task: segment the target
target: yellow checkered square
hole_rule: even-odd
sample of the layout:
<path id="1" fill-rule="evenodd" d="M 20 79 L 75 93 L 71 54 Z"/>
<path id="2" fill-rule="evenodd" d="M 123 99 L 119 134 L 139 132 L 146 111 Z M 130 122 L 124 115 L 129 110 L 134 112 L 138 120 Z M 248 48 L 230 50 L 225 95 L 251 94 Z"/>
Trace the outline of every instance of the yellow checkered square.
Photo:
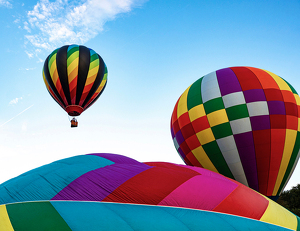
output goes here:
<path id="1" fill-rule="evenodd" d="M 215 140 L 215 138 L 211 129 L 212 128 L 208 128 L 206 129 L 201 131 L 196 134 L 199 141 L 201 145 L 202 145 L 206 144 Z"/>
<path id="2" fill-rule="evenodd" d="M 190 120 L 191 120 L 191 122 L 198 118 L 202 117 L 202 116 L 206 115 L 203 104 L 199 104 L 201 105 L 198 105 L 194 107 L 188 111 Z"/>
<path id="3" fill-rule="evenodd" d="M 228 122 L 229 122 L 227 114 L 225 109 L 220 109 L 222 110 L 215 111 L 207 115 L 208 120 L 211 127 Z"/>

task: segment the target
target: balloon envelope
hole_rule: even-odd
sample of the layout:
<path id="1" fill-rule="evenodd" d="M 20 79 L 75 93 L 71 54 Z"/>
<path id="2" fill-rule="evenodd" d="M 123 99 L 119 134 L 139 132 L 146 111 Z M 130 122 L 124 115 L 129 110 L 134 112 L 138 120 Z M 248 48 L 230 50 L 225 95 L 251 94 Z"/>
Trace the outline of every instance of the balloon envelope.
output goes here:
<path id="1" fill-rule="evenodd" d="M 107 79 L 107 68 L 101 56 L 91 49 L 84 46 L 72 45 L 67 45 L 53 51 L 45 60 L 43 70 L 43 78 L 48 91 L 53 98 L 70 116 L 78 116 L 98 99 L 106 85 Z"/>
<path id="2" fill-rule="evenodd" d="M 299 120 L 300 112 L 299 107 L 300 101 L 297 93 L 292 86 L 280 77 L 268 71 L 251 67 L 232 67 L 216 71 L 202 77 L 192 84 L 180 97 L 175 105 L 171 120 L 171 132 L 176 149 L 186 164 L 203 167 L 222 174 L 246 185 L 267 196 L 278 196 L 284 188 L 294 169 L 299 157 L 300 138 L 299 131 L 300 125 Z"/>
<path id="3" fill-rule="evenodd" d="M 237 230 L 248 230 L 287 231 L 291 229 L 255 220 L 232 215 L 225 214 L 200 210 L 188 209 L 175 207 L 155 206 L 131 204 L 96 202 L 73 201 L 38 201 L 34 202 L 24 202 L 5 205 L 0 205 L 0 230 L 10 230 L 19 231 L 24 230 L 37 231 L 44 230 L 67 231 L 97 231 L 101 230 L 144 231 L 151 231 L 155 230 L 162 231 L 183 231 L 216 230 L 228 231 Z"/>
<path id="4" fill-rule="evenodd" d="M 96 226 L 99 222 L 97 217 L 102 219 L 120 220 L 121 216 L 130 225 L 134 220 L 140 225 L 148 224 L 152 228 L 154 224 L 150 220 L 156 221 L 161 227 L 169 222 L 169 230 L 173 230 L 173 223 L 187 222 L 195 231 L 208 224 L 212 227 L 219 227 L 223 225 L 229 229 L 235 227 L 239 230 L 246 230 L 237 225 L 252 224 L 252 228 L 261 226 L 256 222 L 267 223 L 266 227 L 274 227 L 269 224 L 277 225 L 297 231 L 299 218 L 276 203 L 242 184 L 206 169 L 182 165 L 160 162 L 141 163 L 135 160 L 119 155 L 100 153 L 87 155 L 77 156 L 57 161 L 25 173 L 0 185 L 0 219 L 10 222 L 14 225 L 22 226 L 21 221 L 28 222 L 35 218 L 40 221 L 38 215 L 40 210 L 53 213 L 53 215 L 41 216 L 49 218 L 56 214 L 57 219 L 66 221 L 68 225 L 79 223 L 83 224 L 88 223 L 86 217 L 91 216 L 96 218 L 91 224 Z M 143 227 L 136 230 L 147 230 L 147 227 Z M 22 203 L 29 201 L 34 204 Z M 223 221 L 228 219 L 228 223 Z"/>

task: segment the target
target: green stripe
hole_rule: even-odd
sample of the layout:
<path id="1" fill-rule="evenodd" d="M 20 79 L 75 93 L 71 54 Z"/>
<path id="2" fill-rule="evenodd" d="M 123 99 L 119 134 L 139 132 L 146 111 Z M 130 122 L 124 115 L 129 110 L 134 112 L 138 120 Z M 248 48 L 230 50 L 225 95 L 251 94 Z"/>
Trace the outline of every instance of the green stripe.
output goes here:
<path id="1" fill-rule="evenodd" d="M 77 52 L 74 52 L 68 56 L 67 61 L 67 66 L 69 66 L 75 59 L 79 57 L 79 51 L 75 51 Z M 69 55 L 69 53 L 67 54 Z"/>
<path id="2" fill-rule="evenodd" d="M 55 61 L 56 57 L 56 56 L 58 49 L 54 50 L 50 55 L 48 60 L 49 60 L 48 64 L 49 70 L 50 72 L 50 68 L 53 62 Z"/>
<path id="3" fill-rule="evenodd" d="M 79 46 L 75 45 L 77 46 L 69 46 L 69 47 L 67 51 L 67 58 L 69 58 L 69 56 L 76 52 L 79 52 Z"/>
<path id="4" fill-rule="evenodd" d="M 202 146 L 204 150 L 213 164 L 219 172 L 227 177 L 234 179 L 234 177 L 229 168 L 222 154 L 216 141 L 213 141 Z"/>
<path id="5" fill-rule="evenodd" d="M 192 84 L 188 92 L 187 99 L 187 106 L 188 110 L 192 109 L 194 107 L 203 103 L 202 101 L 201 92 L 201 84 L 203 77 L 202 77 Z"/>
<path id="6" fill-rule="evenodd" d="M 14 229 L 18 231 L 35 231 L 48 230 L 63 231 L 67 231 L 71 230 L 70 228 L 64 220 L 59 214 L 50 202 L 33 202 L 29 203 L 22 203 L 10 204 L 6 205 L 10 220 Z"/>
<path id="7" fill-rule="evenodd" d="M 298 155 L 298 154 L 300 147 L 300 132 L 297 131 L 297 135 L 295 143 L 291 157 L 289 161 L 289 163 L 286 171 L 280 186 L 278 191 L 276 195 L 280 195 L 279 194 L 283 189 L 283 188 L 285 185 L 285 183 L 288 179 L 290 173 L 293 167 L 295 162 Z"/>
<path id="8" fill-rule="evenodd" d="M 91 63 L 96 60 L 99 60 L 99 56 L 96 54 L 94 54 L 90 56 L 90 63 Z"/>
<path id="9" fill-rule="evenodd" d="M 281 77 L 279 78 L 281 78 L 286 82 L 291 89 L 293 93 L 298 95 L 297 91 L 295 90 L 291 84 Z"/>
<path id="10" fill-rule="evenodd" d="M 90 70 L 98 66 L 99 66 L 99 59 L 97 59 L 95 60 L 90 63 L 89 71 Z"/>

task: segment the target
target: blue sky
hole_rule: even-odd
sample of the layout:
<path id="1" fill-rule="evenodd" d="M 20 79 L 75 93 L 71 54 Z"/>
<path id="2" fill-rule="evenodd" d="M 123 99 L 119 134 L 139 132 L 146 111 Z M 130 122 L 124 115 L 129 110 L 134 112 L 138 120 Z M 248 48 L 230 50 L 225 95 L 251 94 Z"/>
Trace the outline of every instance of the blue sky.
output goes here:
<path id="1" fill-rule="evenodd" d="M 165 161 L 183 164 L 174 147 L 170 132 L 170 120 L 174 105 L 181 94 L 189 85 L 202 76 L 218 69 L 233 66 L 251 66 L 266 69 L 282 77 L 292 84 L 296 90 L 300 92 L 299 74 L 300 52 L 300 2 L 296 0 L 269 0 L 236 1 L 214 0 L 210 1 L 186 0 L 161 1 L 155 0 L 86 0 L 76 1 L 58 0 L 54 1 L 42 0 L 19 1 L 15 0 L 0 0 L 0 51 L 0 183 L 31 169 L 56 160 L 76 155 L 97 152 L 117 153 L 128 156 L 140 161 Z M 97 102 L 79 117 L 79 127 L 71 130 L 68 116 L 52 99 L 45 88 L 42 78 L 42 68 L 44 60 L 54 49 L 64 44 L 82 44 L 93 49 L 102 56 L 108 68 L 108 82 L 105 90 Z M 300 183 L 300 167 L 298 167 L 286 188 Z"/>

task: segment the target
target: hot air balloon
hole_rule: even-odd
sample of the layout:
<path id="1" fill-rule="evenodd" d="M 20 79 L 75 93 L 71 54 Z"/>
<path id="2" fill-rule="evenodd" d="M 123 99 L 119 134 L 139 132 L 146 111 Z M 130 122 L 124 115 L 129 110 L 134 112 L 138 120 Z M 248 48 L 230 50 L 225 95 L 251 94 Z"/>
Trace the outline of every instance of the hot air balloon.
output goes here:
<path id="1" fill-rule="evenodd" d="M 99 97 L 105 88 L 107 81 L 107 68 L 101 56 L 91 49 L 80 45 L 67 45 L 53 51 L 45 60 L 43 68 L 43 78 L 48 91 L 52 97 L 68 114 L 68 115 L 73 117 L 78 116 L 95 102 Z M 77 127 L 78 123 L 75 117 L 71 121 L 71 127 Z"/>
<path id="2" fill-rule="evenodd" d="M 231 67 L 215 71 L 200 78 L 187 88 L 178 100 L 174 108 L 171 120 L 171 132 L 174 144 L 179 154 L 186 164 L 205 168 L 222 174 L 238 181 L 265 195 L 274 199 L 279 196 L 287 183 L 298 161 L 300 144 L 299 123 L 300 112 L 299 108 L 300 100 L 296 91 L 288 82 L 271 72 L 253 67 Z"/>
<path id="3" fill-rule="evenodd" d="M 46 229 L 51 230 L 190 230 L 255 230 L 299 230 L 300 226 L 298 217 L 279 205 L 279 204 L 236 181 L 209 170 L 197 167 L 161 162 L 150 162 L 142 163 L 130 158 L 120 155 L 104 153 L 95 153 L 87 155 L 81 155 L 59 160 L 32 170 L 8 181 L 0 184 L 0 231 L 3 226 L 8 230 L 42 230 Z"/>

